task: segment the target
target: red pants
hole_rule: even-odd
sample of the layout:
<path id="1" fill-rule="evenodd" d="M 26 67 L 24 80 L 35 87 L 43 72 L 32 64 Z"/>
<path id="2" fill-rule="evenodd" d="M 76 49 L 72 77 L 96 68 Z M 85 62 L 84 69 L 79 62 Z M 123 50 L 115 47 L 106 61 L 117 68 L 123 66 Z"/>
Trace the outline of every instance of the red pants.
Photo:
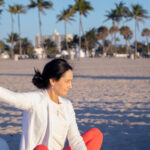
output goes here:
<path id="1" fill-rule="evenodd" d="M 82 137 L 86 145 L 87 149 L 88 150 L 100 150 L 102 143 L 103 139 L 103 135 L 100 130 L 96 128 L 93 128 L 89 130 L 82 135 Z M 48 149 L 47 147 L 43 145 L 40 145 L 35 148 L 33 149 L 36 150 L 48 150 Z M 70 149 L 72 148 L 68 147 L 64 150 L 72 150 Z"/>

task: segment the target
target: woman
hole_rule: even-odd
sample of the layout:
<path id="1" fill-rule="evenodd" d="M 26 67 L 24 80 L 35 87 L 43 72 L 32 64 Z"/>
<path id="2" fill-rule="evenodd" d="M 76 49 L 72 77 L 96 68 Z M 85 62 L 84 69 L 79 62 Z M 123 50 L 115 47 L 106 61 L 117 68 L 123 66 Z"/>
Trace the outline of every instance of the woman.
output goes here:
<path id="1" fill-rule="evenodd" d="M 63 150 L 65 143 L 67 137 L 70 147 L 66 148 L 66 150 L 87 150 L 85 149 L 94 150 L 99 150 L 101 146 L 102 142 L 102 133 L 97 129 L 92 129 L 88 131 L 81 137 L 76 123 L 75 114 L 72 105 L 70 101 L 59 96 L 64 96 L 67 94 L 68 90 L 72 88 L 72 83 L 73 75 L 72 68 L 65 59 L 54 59 L 46 64 L 41 74 L 38 70 L 35 70 L 35 74 L 32 81 L 35 86 L 41 90 L 37 91 L 24 93 L 16 93 L 8 90 L 4 88 L 0 87 L 0 100 L 7 103 L 12 106 L 24 110 L 23 117 L 22 137 L 21 139 L 20 150 L 44 150 L 44 147 L 50 150 Z"/>

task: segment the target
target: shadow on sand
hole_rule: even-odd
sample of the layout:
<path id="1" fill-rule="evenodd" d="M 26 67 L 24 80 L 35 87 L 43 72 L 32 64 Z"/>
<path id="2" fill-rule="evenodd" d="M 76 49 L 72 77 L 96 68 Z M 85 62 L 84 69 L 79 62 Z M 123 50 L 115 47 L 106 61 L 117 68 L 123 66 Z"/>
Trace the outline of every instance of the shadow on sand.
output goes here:
<path id="1" fill-rule="evenodd" d="M 95 127 L 100 129 L 103 134 L 104 138 L 103 143 L 101 150 L 149 150 L 150 148 L 150 119 L 147 114 L 150 114 L 150 110 L 148 109 L 140 109 L 135 107 L 134 109 L 128 109 L 124 111 L 121 111 L 117 109 L 112 111 L 109 111 L 106 109 L 101 108 L 95 104 L 95 107 L 85 106 L 82 107 L 82 103 L 80 110 L 76 109 L 76 115 L 79 120 L 78 124 L 80 129 L 82 133 L 91 128 Z"/>
<path id="2" fill-rule="evenodd" d="M 12 150 L 19 150 L 20 141 L 21 135 L 21 133 L 15 133 L 17 134 L 14 133 L 12 134 L 0 134 L 0 137 L 3 139 L 5 139 L 9 146 L 9 149 Z"/>
<path id="3" fill-rule="evenodd" d="M 106 79 L 111 80 L 149 80 L 150 78 L 150 77 L 146 77 L 142 76 L 144 77 L 140 76 L 97 76 L 83 75 L 76 75 L 73 77 L 78 78 L 83 78 L 88 79 L 86 78 L 95 79 L 99 79 L 108 80 Z"/>
<path id="4" fill-rule="evenodd" d="M 78 122 L 79 130 L 80 128 L 81 133 L 83 133 L 89 129 L 94 127 L 98 128 L 102 131 L 104 138 L 103 144 L 101 150 L 121 150 L 134 150 L 149 150 L 150 148 L 150 119 L 147 114 L 150 114 L 150 110 L 148 109 L 143 109 L 136 107 L 122 111 L 118 109 L 113 108 L 113 111 L 110 111 L 105 108 L 99 106 L 98 102 L 92 102 L 90 103 L 94 103 L 94 107 L 91 107 L 90 104 L 86 104 L 81 102 L 78 104 L 81 106 L 76 109 L 75 109 Z M 10 150 L 17 150 L 14 148 L 19 148 L 21 133 L 17 132 L 19 133 L 7 134 L 0 134 L 0 137 L 6 140 L 9 144 Z M 0 124 L 1 128 L 6 128 L 10 126 L 16 127 L 21 126 L 21 119 L 19 122 L 15 123 L 10 123 L 10 120 L 6 120 L 6 121 Z M 23 115 L 20 114 L 18 115 L 9 113 L 2 114 L 4 113 L 0 112 L 0 117 L 19 118 Z M 3 106 L 1 106 L 1 110 L 2 108 L 8 111 L 17 111 L 19 110 L 11 107 Z M 108 105 L 111 104 L 107 102 L 104 102 Z M 135 106 L 137 105 L 135 102 Z"/>
<path id="5" fill-rule="evenodd" d="M 150 77 L 146 76 L 148 77 L 144 76 L 98 76 L 84 75 L 74 75 L 74 78 L 82 78 L 89 79 L 87 78 L 92 79 L 97 79 L 108 80 L 106 79 L 111 80 L 150 80 Z M 0 76 L 12 76 L 16 77 L 14 76 L 18 77 L 16 76 L 23 77 L 31 77 L 34 75 L 32 74 L 22 74 L 8 73 L 0 73 Z"/>
<path id="6" fill-rule="evenodd" d="M 4 118 L 5 120 L 1 123 L 0 124 L 1 131 L 0 132 L 1 133 L 0 136 L 2 138 L 8 143 L 9 147 L 10 150 L 18 150 L 19 148 L 20 141 L 21 135 L 21 133 L 19 131 L 15 133 L 12 132 L 15 132 L 11 129 L 18 127 L 21 127 L 22 117 L 22 113 L 21 115 L 20 110 L 17 109 L 12 107 L 6 106 L 4 105 L 6 104 L 0 106 L 1 111 L 3 109 L 8 112 L 3 113 L 3 112 L 4 111 L 0 112 L 0 118 Z M 5 131 L 2 131 L 6 129 L 9 130 L 9 127 L 12 133 L 6 134 L 5 135 Z M 18 114 L 15 112 L 19 111 L 19 113 Z M 12 119 L 15 118 L 15 121 Z"/>

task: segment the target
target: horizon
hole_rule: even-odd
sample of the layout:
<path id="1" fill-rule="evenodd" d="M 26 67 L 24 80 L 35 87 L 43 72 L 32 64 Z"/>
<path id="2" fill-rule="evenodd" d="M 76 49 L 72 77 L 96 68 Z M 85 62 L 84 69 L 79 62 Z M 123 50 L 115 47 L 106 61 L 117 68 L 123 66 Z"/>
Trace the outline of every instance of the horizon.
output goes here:
<path id="1" fill-rule="evenodd" d="M 103 21 L 107 19 L 106 18 L 105 16 L 107 11 L 111 11 L 110 10 L 115 8 L 115 3 L 118 3 L 117 4 L 122 1 L 118 0 L 112 0 L 114 1 L 106 0 L 102 2 L 103 1 L 92 0 L 88 0 L 91 4 L 91 5 L 94 9 L 95 10 L 89 12 L 86 18 L 82 16 L 83 22 L 83 27 L 85 32 L 86 32 L 93 28 L 97 28 L 104 25 L 108 28 L 112 27 L 112 22 L 111 20 L 106 22 Z M 64 34 L 64 26 L 63 21 L 57 23 L 57 20 L 56 15 L 60 14 L 61 10 L 67 8 L 69 4 L 74 4 L 74 0 L 66 0 L 62 2 L 58 1 L 51 2 L 53 3 L 53 8 L 45 11 L 46 15 L 41 14 L 42 26 L 42 35 L 52 35 L 55 30 L 61 34 Z M 35 8 L 31 10 L 28 10 L 26 14 L 20 15 L 21 23 L 21 37 L 27 37 L 35 46 L 35 39 L 36 35 L 40 35 L 39 34 L 38 13 L 36 8 Z M 10 13 L 9 13 L 5 10 L 0 16 L 0 31 L 1 29 L 0 40 L 6 41 L 5 40 L 5 39 L 11 32 L 11 22 Z M 149 7 L 150 5 L 150 1 L 146 0 L 141 1 L 139 0 L 124 0 L 125 5 L 129 7 L 130 8 L 132 4 L 139 4 L 149 13 L 146 15 L 150 16 L 150 11 Z M 75 14 L 74 20 L 71 24 L 67 24 L 67 34 L 78 34 L 79 27 L 78 14 Z M 149 28 L 150 30 L 150 20 L 149 18 L 144 20 L 144 24 L 142 23 L 139 24 L 139 30 L 137 34 L 137 41 L 145 42 L 145 37 L 141 37 L 141 32 L 143 28 Z M 16 0 L 12 2 L 12 0 L 8 0 L 6 1 L 5 2 L 5 9 L 6 9 L 8 5 L 19 4 L 25 5 L 29 4 L 29 1 L 23 0 L 19 2 L 21 0 Z M 134 22 L 133 20 L 131 21 L 126 23 L 126 25 L 130 27 L 133 32 L 133 37 L 131 41 L 132 43 L 134 40 Z M 14 32 L 18 34 L 17 17 L 15 14 L 14 19 L 15 23 L 14 24 Z M 119 35 L 120 40 L 119 44 L 124 44 L 124 42 L 123 37 Z M 123 26 L 123 22 L 122 21 L 119 27 Z M 111 38 L 106 38 L 109 39 Z"/>

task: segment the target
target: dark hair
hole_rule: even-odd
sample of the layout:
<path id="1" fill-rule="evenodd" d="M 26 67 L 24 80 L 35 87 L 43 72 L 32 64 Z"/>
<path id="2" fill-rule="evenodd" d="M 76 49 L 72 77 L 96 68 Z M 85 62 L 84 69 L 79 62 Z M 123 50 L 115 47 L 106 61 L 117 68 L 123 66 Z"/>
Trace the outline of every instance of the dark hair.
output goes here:
<path id="1" fill-rule="evenodd" d="M 66 60 L 60 58 L 54 59 L 46 64 L 41 75 L 40 71 L 35 69 L 35 75 L 33 77 L 32 82 L 37 88 L 41 89 L 45 89 L 49 87 L 50 86 L 49 79 L 52 78 L 56 80 L 57 81 L 61 78 L 66 71 L 71 70 L 72 70 L 72 68 L 68 63 Z"/>

